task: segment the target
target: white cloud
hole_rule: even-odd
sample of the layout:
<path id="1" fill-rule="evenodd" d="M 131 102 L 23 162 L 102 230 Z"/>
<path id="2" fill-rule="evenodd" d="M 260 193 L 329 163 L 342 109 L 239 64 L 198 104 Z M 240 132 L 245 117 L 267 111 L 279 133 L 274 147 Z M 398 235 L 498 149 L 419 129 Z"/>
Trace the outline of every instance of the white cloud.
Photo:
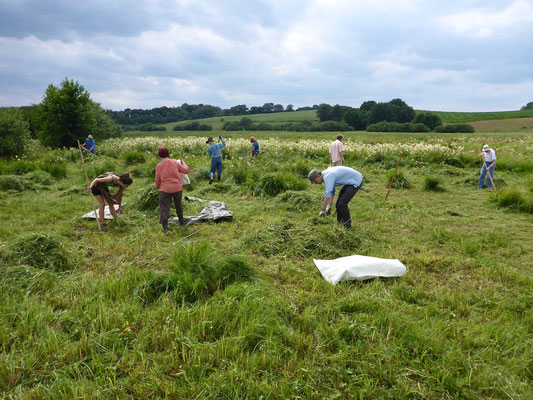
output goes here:
<path id="1" fill-rule="evenodd" d="M 533 5 L 531 1 L 525 0 L 516 0 L 504 9 L 494 11 L 483 8 L 470 9 L 446 16 L 440 18 L 444 26 L 452 29 L 456 34 L 461 35 L 477 37 L 487 37 L 491 36 L 496 32 L 502 32 L 525 23 L 533 22 Z"/>

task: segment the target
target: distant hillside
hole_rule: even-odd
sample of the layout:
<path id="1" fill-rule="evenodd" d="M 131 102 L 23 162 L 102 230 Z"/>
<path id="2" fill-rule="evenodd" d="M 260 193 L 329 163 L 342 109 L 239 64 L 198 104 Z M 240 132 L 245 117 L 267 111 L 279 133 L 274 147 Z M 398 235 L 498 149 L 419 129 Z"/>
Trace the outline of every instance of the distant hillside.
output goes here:
<path id="1" fill-rule="evenodd" d="M 416 113 L 429 112 L 438 115 L 444 123 L 465 123 L 477 121 L 482 121 L 500 119 L 523 118 L 533 117 L 533 110 L 508 111 L 496 112 L 451 112 L 437 111 L 419 110 L 415 110 Z"/>

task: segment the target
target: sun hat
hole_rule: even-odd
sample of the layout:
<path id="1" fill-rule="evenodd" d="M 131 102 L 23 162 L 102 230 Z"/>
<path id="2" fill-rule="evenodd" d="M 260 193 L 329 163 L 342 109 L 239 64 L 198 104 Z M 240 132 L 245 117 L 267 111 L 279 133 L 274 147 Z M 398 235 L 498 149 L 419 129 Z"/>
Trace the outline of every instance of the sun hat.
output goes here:
<path id="1" fill-rule="evenodd" d="M 209 142 L 214 142 L 214 139 L 211 137 L 210 136 L 206 142 L 206 144 L 211 143 Z"/>
<path id="2" fill-rule="evenodd" d="M 486 143 L 484 146 L 483 144 L 483 151 L 487 151 L 491 149 L 490 148 Z"/>
<path id="3" fill-rule="evenodd" d="M 164 147 L 160 147 L 158 150 L 158 154 L 160 158 L 165 158 L 169 157 L 169 152 L 168 148 Z"/>
<path id="4" fill-rule="evenodd" d="M 315 183 L 314 182 L 317 176 L 321 174 L 322 173 L 319 170 L 315 169 L 312 170 L 311 170 L 308 176 L 308 180 L 309 179 L 311 183 Z"/>
<path id="5" fill-rule="evenodd" d="M 340 135 L 337 135 L 336 139 L 337 137 L 337 140 L 343 139 L 343 135 L 342 134 L 338 134 Z"/>
<path id="6" fill-rule="evenodd" d="M 88 135 L 88 137 L 89 139 L 93 139 L 93 136 L 92 135 Z"/>

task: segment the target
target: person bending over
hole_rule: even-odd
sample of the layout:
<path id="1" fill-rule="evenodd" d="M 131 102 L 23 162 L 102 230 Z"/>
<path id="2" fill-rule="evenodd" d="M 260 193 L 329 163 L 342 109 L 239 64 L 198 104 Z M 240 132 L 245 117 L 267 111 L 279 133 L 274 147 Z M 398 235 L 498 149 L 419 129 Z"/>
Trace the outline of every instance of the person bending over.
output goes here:
<path id="1" fill-rule="evenodd" d="M 106 226 L 104 215 L 105 203 L 108 203 L 110 212 L 116 221 L 118 217 L 114 206 L 118 204 L 119 214 L 123 214 L 122 203 L 122 196 L 124 191 L 133 181 L 128 171 L 121 175 L 111 172 L 107 172 L 100 175 L 91 182 L 87 189 L 92 192 L 92 193 L 99 203 L 99 212 L 98 217 L 102 226 Z M 110 193 L 108 184 L 119 188 L 115 194 Z"/>
<path id="2" fill-rule="evenodd" d="M 316 169 L 310 171 L 308 178 L 312 184 L 325 184 L 325 190 L 324 199 L 319 216 L 323 217 L 330 214 L 336 186 L 342 186 L 336 202 L 337 222 L 347 228 L 351 228 L 351 218 L 348 204 L 360 188 L 363 181 L 363 177 L 361 173 L 349 167 L 338 166 L 336 167 L 330 167 L 321 172 Z"/>

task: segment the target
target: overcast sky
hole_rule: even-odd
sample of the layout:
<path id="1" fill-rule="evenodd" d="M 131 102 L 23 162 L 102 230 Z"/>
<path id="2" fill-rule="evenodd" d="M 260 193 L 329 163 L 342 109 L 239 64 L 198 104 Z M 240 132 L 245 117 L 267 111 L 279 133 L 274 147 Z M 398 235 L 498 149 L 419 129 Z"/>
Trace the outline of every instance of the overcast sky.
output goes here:
<path id="1" fill-rule="evenodd" d="M 76 80 L 90 92 L 92 99 L 113 110 L 204 103 L 226 108 L 237 104 L 260 105 L 269 102 L 302 106 L 323 103 L 358 106 L 365 100 L 386 101 L 399 97 L 416 109 L 451 111 L 492 111 L 515 110 L 533 100 L 533 0 L 290 0 L 144 0 L 0 0 L 0 106 L 19 106 L 39 103 L 49 84 L 59 85 L 65 77 Z"/>

